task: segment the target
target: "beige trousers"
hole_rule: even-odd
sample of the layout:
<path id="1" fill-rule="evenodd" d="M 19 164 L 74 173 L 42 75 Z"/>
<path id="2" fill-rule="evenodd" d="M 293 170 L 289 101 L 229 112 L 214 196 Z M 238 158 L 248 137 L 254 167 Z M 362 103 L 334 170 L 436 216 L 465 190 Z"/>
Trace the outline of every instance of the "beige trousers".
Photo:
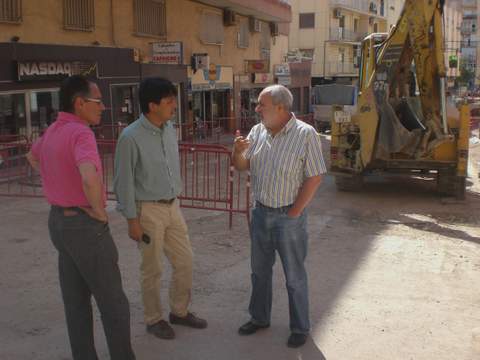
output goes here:
<path id="1" fill-rule="evenodd" d="M 177 199 L 171 204 L 166 204 L 150 202 L 142 202 L 138 204 L 138 208 L 140 216 L 140 223 L 144 231 L 151 239 L 150 244 L 138 243 L 142 256 L 141 269 L 141 283 L 145 321 L 149 326 L 163 319 L 162 307 L 160 297 L 160 281 L 162 273 L 164 254 L 172 266 L 172 278 L 170 282 L 169 299 L 170 310 L 174 315 L 185 316 L 191 299 L 193 254 L 188 235 L 188 230 Z"/>

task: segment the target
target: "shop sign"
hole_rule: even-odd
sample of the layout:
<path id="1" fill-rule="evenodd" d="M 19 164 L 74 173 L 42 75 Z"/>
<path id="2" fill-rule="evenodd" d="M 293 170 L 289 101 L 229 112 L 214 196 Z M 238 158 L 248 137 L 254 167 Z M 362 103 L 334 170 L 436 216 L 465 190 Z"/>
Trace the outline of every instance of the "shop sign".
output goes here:
<path id="1" fill-rule="evenodd" d="M 289 64 L 290 66 L 290 74 L 292 78 L 294 78 L 296 82 L 300 83 L 310 83 L 311 75 L 311 64 L 310 60 L 305 62 L 297 63 L 293 63 Z"/>
<path id="2" fill-rule="evenodd" d="M 220 65 L 213 64 L 209 64 L 209 68 L 202 71 L 191 72 L 191 91 L 199 91 L 218 90 L 233 89 L 233 69 L 230 67 L 224 67 Z"/>
<path id="3" fill-rule="evenodd" d="M 274 66 L 274 72 L 275 76 L 290 76 L 290 67 L 288 63 L 283 63 L 285 64 L 279 64 Z"/>
<path id="4" fill-rule="evenodd" d="M 256 84 L 260 84 L 273 83 L 273 75 L 269 73 L 257 73 L 255 74 L 254 75 L 254 81 L 252 81 Z"/>
<path id="5" fill-rule="evenodd" d="M 279 86 L 280 85 L 289 86 L 291 83 L 291 77 L 289 76 L 278 76 L 277 78 Z"/>
<path id="6" fill-rule="evenodd" d="M 17 63 L 18 79 L 19 81 L 42 80 L 59 80 L 72 75 L 94 76 L 97 77 L 97 63 L 95 62 L 82 61 L 56 62 L 54 61 L 50 62 L 30 61 L 26 62 L 22 61 Z"/>
<path id="7" fill-rule="evenodd" d="M 246 72 L 249 73 L 265 73 L 269 72 L 269 64 L 268 60 L 246 60 Z"/>
<path id="8" fill-rule="evenodd" d="M 183 46 L 182 42 L 156 42 L 152 44 L 152 62 L 159 64 L 173 64 L 175 65 L 183 63 Z"/>

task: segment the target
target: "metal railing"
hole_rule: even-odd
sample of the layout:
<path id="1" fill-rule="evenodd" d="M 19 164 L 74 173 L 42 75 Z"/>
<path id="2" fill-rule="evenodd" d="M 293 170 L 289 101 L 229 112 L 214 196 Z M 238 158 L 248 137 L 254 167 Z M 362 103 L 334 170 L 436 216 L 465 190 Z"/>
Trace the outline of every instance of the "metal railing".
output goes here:
<path id="1" fill-rule="evenodd" d="M 358 76 L 359 70 L 352 62 L 327 62 L 326 65 L 326 73 L 329 75 L 353 75 Z"/>
<path id="2" fill-rule="evenodd" d="M 184 143 L 179 145 L 181 176 L 183 184 L 183 190 L 179 197 L 181 207 L 226 212 L 229 216 L 229 227 L 232 228 L 233 214 L 245 214 L 249 223 L 250 197 L 250 176 L 248 172 L 235 172 L 232 163 L 231 148 L 213 144 L 188 144 Z M 23 198 L 43 196 L 40 176 L 28 163 L 26 156 L 31 147 L 31 143 L 27 140 L 22 138 L 2 138 L 0 144 L 0 196 L 19 197 Z M 117 140 L 98 140 L 97 143 L 103 171 L 103 181 L 107 194 L 108 199 L 115 200 L 113 189 L 114 161 Z"/>
<path id="3" fill-rule="evenodd" d="M 335 6 L 344 7 L 351 9 L 356 10 L 367 13 L 375 14 L 379 15 L 383 17 L 386 16 L 384 7 L 382 8 L 380 3 L 373 0 L 330 0 L 331 6 Z"/>
<path id="4" fill-rule="evenodd" d="M 344 41 L 361 42 L 366 35 L 368 33 L 363 33 L 357 32 L 340 27 L 332 27 L 331 26 L 329 34 L 330 33 L 329 39 L 332 41 Z"/>

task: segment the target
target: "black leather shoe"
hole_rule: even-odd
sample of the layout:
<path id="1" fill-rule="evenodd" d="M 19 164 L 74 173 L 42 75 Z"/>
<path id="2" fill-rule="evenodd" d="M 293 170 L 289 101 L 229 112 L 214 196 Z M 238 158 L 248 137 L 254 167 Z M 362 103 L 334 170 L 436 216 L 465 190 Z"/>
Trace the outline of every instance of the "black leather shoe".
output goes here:
<path id="1" fill-rule="evenodd" d="M 207 321 L 196 316 L 195 314 L 188 312 L 186 316 L 185 317 L 181 317 L 176 315 L 172 313 L 170 313 L 169 318 L 171 324 L 174 324 L 186 326 L 193 328 L 199 329 L 203 329 L 207 327 L 208 326 Z"/>
<path id="2" fill-rule="evenodd" d="M 288 339 L 287 346 L 291 348 L 297 348 L 305 344 L 306 340 L 307 340 L 308 334 L 298 333 L 292 333 L 289 337 Z"/>
<path id="3" fill-rule="evenodd" d="M 249 335 L 254 334 L 258 330 L 268 328 L 271 326 L 269 325 L 259 325 L 252 323 L 254 322 L 249 321 L 243 325 L 238 329 L 238 333 L 241 335 Z"/>
<path id="4" fill-rule="evenodd" d="M 175 335 L 174 331 L 168 323 L 164 320 L 160 320 L 160 321 L 156 323 L 151 325 L 147 325 L 146 331 L 162 339 L 174 339 Z"/>

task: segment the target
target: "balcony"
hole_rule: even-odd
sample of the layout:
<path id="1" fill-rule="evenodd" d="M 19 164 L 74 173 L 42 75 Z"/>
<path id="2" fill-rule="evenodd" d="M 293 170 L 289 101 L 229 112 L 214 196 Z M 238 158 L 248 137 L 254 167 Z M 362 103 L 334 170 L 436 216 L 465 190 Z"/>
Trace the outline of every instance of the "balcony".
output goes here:
<path id="1" fill-rule="evenodd" d="M 197 2 L 220 8 L 228 8 L 240 14 L 248 16 L 253 16 L 258 19 L 265 21 L 276 22 L 291 22 L 292 18 L 290 1 L 286 0 L 197 0 Z"/>
<path id="2" fill-rule="evenodd" d="M 385 7 L 373 0 L 330 0 L 330 5 L 333 7 L 337 7 L 344 8 L 348 10 L 360 12 L 366 15 L 374 16 L 378 16 L 384 18 L 386 17 L 385 11 Z"/>
<path id="3" fill-rule="evenodd" d="M 327 62 L 326 65 L 326 76 L 358 76 L 359 72 L 359 70 L 354 63 L 350 62 L 340 62 L 336 61 L 338 62 Z"/>
<path id="4" fill-rule="evenodd" d="M 464 35 L 470 35 L 474 33 L 476 33 L 476 26 L 471 24 L 467 24 L 469 25 L 462 25 L 460 28 L 461 34 Z"/>
<path id="5" fill-rule="evenodd" d="M 354 42 L 358 43 L 362 41 L 368 33 L 353 32 L 355 31 L 344 29 L 346 28 L 338 27 L 331 27 L 330 29 L 329 36 L 329 40 L 331 41 L 342 42 Z"/>

